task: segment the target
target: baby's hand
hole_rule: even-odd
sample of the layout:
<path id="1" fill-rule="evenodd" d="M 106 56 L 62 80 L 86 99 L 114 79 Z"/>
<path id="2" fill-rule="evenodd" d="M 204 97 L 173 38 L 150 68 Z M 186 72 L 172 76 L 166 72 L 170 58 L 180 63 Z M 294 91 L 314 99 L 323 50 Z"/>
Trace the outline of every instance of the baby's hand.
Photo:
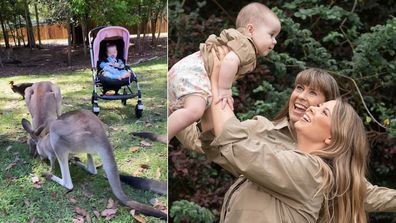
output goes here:
<path id="1" fill-rule="evenodd" d="M 232 93 L 231 89 L 223 89 L 219 88 L 218 90 L 219 94 L 219 99 L 214 103 L 217 104 L 220 102 L 221 102 L 222 108 L 223 109 L 225 108 L 227 104 L 233 110 L 234 110 L 233 103 L 234 101 L 232 97 Z"/>

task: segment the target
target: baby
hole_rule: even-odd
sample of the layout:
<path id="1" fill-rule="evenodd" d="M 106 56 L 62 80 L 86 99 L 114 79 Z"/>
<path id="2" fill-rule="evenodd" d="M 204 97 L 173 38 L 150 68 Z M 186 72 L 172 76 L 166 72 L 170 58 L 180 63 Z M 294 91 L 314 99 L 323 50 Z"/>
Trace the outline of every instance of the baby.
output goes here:
<path id="1" fill-rule="evenodd" d="M 107 58 L 106 60 L 101 62 L 100 64 L 100 68 L 104 71 L 104 76 L 112 79 L 116 79 L 120 80 L 127 77 L 130 77 L 131 73 L 125 69 L 125 66 L 122 60 L 120 59 L 117 60 L 117 48 L 115 44 L 108 43 L 107 48 Z"/>
<path id="2" fill-rule="evenodd" d="M 227 29 L 222 31 L 219 37 L 214 35 L 210 35 L 206 42 L 199 45 L 201 50 L 182 59 L 171 68 L 168 73 L 168 97 L 170 101 L 170 107 L 173 112 L 168 118 L 168 140 L 172 139 L 178 132 L 201 118 L 206 108 L 210 107 L 211 101 L 211 89 L 209 77 L 213 68 L 213 62 L 212 49 L 219 53 L 220 47 L 227 47 L 229 51 L 221 63 L 218 84 L 219 82 L 219 96 L 220 100 L 214 103 L 222 102 L 223 109 L 227 104 L 233 109 L 233 102 L 231 90 L 233 81 L 242 77 L 247 73 L 253 71 L 256 66 L 256 60 L 258 55 L 266 56 L 274 47 L 277 42 L 275 38 L 279 34 L 281 27 L 278 17 L 267 7 L 260 3 L 251 3 L 242 8 L 237 17 L 236 24 L 237 29 Z"/>

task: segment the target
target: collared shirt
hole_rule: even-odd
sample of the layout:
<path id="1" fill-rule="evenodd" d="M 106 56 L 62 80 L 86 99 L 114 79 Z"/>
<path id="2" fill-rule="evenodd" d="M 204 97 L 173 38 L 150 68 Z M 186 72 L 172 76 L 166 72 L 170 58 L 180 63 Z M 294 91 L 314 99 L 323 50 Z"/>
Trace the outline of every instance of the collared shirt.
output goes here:
<path id="1" fill-rule="evenodd" d="M 258 51 L 251 37 L 247 36 L 244 28 L 236 29 L 226 29 L 221 32 L 219 36 L 213 34 L 209 36 L 205 43 L 200 43 L 200 51 L 204 61 L 205 69 L 210 76 L 213 68 L 213 57 L 211 51 L 213 49 L 217 52 L 219 46 L 226 46 L 230 48 L 238 57 L 240 59 L 240 63 L 235 79 L 236 80 L 242 77 L 243 75 L 252 71 L 255 70 Z"/>
<path id="2" fill-rule="evenodd" d="M 220 217 L 220 222 L 310 222 L 316 222 L 324 199 L 323 193 L 317 193 L 322 183 L 322 175 L 319 171 L 320 167 L 319 157 L 314 156 L 291 149 L 294 143 L 279 131 L 286 123 L 275 124 L 261 116 L 257 116 L 252 119 L 242 122 L 234 118 L 229 119 L 224 125 L 222 133 L 212 141 L 210 132 L 204 133 L 201 137 L 202 147 L 209 159 L 225 168 L 239 178 L 226 193 Z"/>
<path id="3" fill-rule="evenodd" d="M 321 198 L 318 194 L 315 198 L 312 194 L 320 183 L 320 177 L 314 175 L 318 170 L 315 159 L 308 155 L 296 151 L 294 141 L 289 130 L 287 118 L 275 123 L 263 117 L 259 116 L 251 120 L 240 122 L 235 118 L 227 121 L 221 134 L 216 139 L 210 132 L 200 133 L 196 123 L 188 127 L 177 135 L 178 139 L 186 146 L 197 151 L 205 152 L 209 159 L 217 163 L 234 175 L 239 178 L 226 193 L 221 214 L 221 222 L 315 222 L 319 211 L 317 204 Z M 367 211 L 396 211 L 396 190 L 374 186 L 367 182 L 367 197 L 365 201 L 365 207 Z M 273 185 L 268 186 L 268 182 Z"/>

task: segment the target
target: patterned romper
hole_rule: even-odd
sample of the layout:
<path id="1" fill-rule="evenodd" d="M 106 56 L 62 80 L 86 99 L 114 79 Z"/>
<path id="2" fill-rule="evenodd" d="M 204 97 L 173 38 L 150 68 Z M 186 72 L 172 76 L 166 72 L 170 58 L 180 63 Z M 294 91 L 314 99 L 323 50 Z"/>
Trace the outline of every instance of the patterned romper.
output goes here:
<path id="1" fill-rule="evenodd" d="M 224 46 L 228 47 L 237 54 L 241 62 L 235 80 L 241 78 L 245 74 L 252 71 L 256 65 L 256 60 L 257 50 L 251 38 L 243 34 L 245 30 L 241 29 L 228 29 L 222 31 L 219 37 L 212 34 L 204 43 L 200 44 L 200 51 L 194 53 L 182 59 L 172 66 L 168 73 L 168 97 L 170 101 L 170 108 L 173 110 L 183 107 L 185 96 L 190 95 L 196 95 L 202 97 L 206 102 L 206 109 L 211 105 L 211 95 L 210 74 L 213 68 L 213 60 L 211 50 L 214 49 L 217 53 L 217 47 Z"/>

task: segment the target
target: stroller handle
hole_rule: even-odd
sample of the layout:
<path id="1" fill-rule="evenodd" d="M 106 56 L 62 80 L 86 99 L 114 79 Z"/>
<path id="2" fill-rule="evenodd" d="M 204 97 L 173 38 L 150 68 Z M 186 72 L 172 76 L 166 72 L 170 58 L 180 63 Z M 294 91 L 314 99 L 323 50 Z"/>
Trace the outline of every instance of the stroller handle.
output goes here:
<path id="1" fill-rule="evenodd" d="M 93 37 L 93 34 L 98 32 L 100 30 L 108 26 L 99 26 L 91 30 L 90 31 L 88 34 L 89 37 Z"/>

